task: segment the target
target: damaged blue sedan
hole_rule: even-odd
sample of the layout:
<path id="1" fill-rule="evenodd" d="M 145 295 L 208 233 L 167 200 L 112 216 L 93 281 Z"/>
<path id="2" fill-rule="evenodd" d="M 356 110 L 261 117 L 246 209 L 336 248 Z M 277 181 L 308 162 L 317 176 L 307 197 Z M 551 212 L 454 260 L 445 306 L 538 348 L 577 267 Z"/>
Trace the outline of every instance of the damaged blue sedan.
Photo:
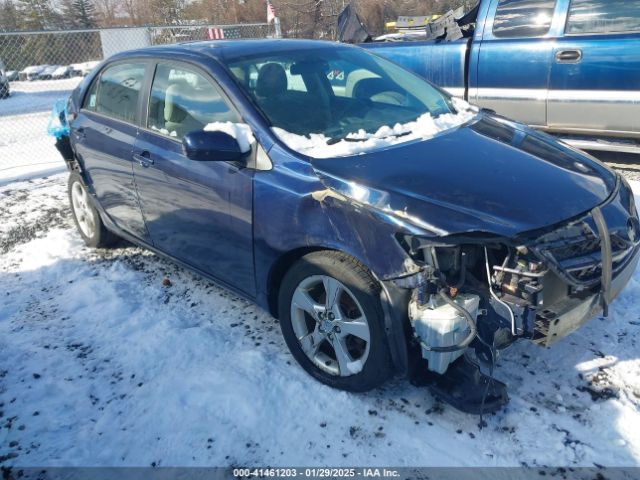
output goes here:
<path id="1" fill-rule="evenodd" d="M 398 373 L 426 386 L 464 412 L 497 410 L 507 401 L 506 386 L 487 375 L 502 350 L 521 338 L 543 345 L 551 345 L 606 309 L 627 283 L 638 262 L 639 224 L 633 195 L 623 179 L 590 156 L 544 134 L 453 97 L 396 64 L 357 47 L 317 41 L 280 40 L 194 42 L 125 52 L 104 61 L 73 93 L 66 110 L 71 133 L 57 142 L 70 170 L 68 190 L 75 223 L 87 246 L 107 247 L 120 237 L 163 255 L 253 301 L 278 318 L 290 353 L 311 376 L 330 386 L 351 391 L 371 390 Z"/>

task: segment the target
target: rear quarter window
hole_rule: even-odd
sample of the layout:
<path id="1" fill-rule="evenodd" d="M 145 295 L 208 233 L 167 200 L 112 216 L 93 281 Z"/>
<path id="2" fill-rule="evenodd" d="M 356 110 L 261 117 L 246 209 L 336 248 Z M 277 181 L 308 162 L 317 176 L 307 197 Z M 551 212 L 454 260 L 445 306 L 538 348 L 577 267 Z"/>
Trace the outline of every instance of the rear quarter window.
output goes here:
<path id="1" fill-rule="evenodd" d="M 566 31 L 567 34 L 604 34 L 634 32 L 640 32 L 640 0 L 572 0 L 569 12 Z"/>
<path id="2" fill-rule="evenodd" d="M 97 89 L 99 81 L 99 76 L 93 80 L 93 81 L 86 93 L 82 107 L 84 109 L 95 111 L 97 100 Z"/>
<path id="3" fill-rule="evenodd" d="M 549 32 L 555 9 L 556 4 L 556 0 L 500 0 L 496 11 L 493 28 L 493 34 L 497 37 L 538 37 L 543 36 Z"/>

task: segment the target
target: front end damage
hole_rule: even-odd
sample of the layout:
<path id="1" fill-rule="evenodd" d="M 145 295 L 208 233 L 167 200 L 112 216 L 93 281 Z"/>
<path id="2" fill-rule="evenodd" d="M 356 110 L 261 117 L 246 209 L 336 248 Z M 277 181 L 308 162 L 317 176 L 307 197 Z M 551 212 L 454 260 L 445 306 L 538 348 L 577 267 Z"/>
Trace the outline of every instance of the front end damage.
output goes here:
<path id="1" fill-rule="evenodd" d="M 339 242 L 360 255 L 381 282 L 393 308 L 394 320 L 386 324 L 392 358 L 399 341 L 394 325 L 402 324 L 409 374 L 414 382 L 428 385 L 437 395 L 469 413 L 499 409 L 507 400 L 506 386 L 489 378 L 499 352 L 522 338 L 544 346 L 552 345 L 600 312 L 607 314 L 609 304 L 623 289 L 637 265 L 640 226 L 632 192 L 623 179 L 589 156 L 525 127 L 500 118 L 482 114 L 477 122 L 423 142 L 410 143 L 394 150 L 382 150 L 347 158 L 312 160 L 313 168 L 327 190 L 320 201 L 342 241 L 353 230 L 356 241 Z"/>
<path id="2" fill-rule="evenodd" d="M 414 380 L 427 385 L 440 397 L 461 410 L 472 413 L 497 410 L 507 402 L 506 385 L 490 378 L 499 352 L 519 339 L 527 339 L 543 346 L 551 345 L 578 328 L 601 310 L 607 316 L 609 303 L 622 291 L 637 266 L 640 225 L 632 195 L 628 186 L 621 181 L 607 202 L 578 217 L 561 224 L 508 238 L 476 233 L 429 238 L 399 233 L 397 240 L 410 257 L 420 268 L 420 272 L 392 280 L 395 286 L 410 291 L 408 310 L 413 351 L 419 353 L 422 368 L 414 369 Z M 477 360 L 489 367 L 489 376 L 482 373 Z"/>

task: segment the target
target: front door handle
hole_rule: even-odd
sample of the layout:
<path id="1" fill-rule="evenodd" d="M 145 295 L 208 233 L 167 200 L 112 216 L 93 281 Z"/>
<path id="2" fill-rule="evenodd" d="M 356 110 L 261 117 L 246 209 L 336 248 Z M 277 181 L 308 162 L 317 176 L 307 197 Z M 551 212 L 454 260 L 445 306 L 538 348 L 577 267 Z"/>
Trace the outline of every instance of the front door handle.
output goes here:
<path id="1" fill-rule="evenodd" d="M 139 154 L 133 154 L 133 159 L 140 164 L 141 167 L 146 168 L 154 164 L 154 160 L 150 158 L 150 153 L 146 151 L 144 151 Z"/>
<path id="2" fill-rule="evenodd" d="M 570 50 L 563 50 L 556 52 L 555 56 L 557 63 L 579 63 L 581 60 L 583 55 L 582 50 L 576 49 Z"/>

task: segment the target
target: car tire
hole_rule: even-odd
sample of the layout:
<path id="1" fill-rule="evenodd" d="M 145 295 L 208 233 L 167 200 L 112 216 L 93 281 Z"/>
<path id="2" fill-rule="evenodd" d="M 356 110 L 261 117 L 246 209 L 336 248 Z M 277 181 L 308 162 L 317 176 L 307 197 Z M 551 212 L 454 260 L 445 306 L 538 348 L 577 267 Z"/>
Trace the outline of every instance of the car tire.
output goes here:
<path id="1" fill-rule="evenodd" d="M 119 239 L 116 235 L 106 229 L 98 211 L 93 204 L 93 200 L 81 176 L 76 172 L 72 172 L 69 177 L 68 184 L 68 195 L 74 221 L 77 229 L 86 245 L 95 248 L 103 248 L 111 246 Z"/>
<path id="2" fill-rule="evenodd" d="M 354 258 L 337 251 L 317 251 L 304 256 L 291 267 L 282 281 L 278 299 L 281 330 L 292 355 L 309 374 L 321 382 L 334 388 L 355 392 L 367 391 L 383 384 L 393 373 L 392 364 L 384 327 L 384 316 L 380 298 L 380 286 L 366 267 Z M 334 301 L 326 301 L 332 296 Z"/>
<path id="3" fill-rule="evenodd" d="M 10 95 L 9 85 L 7 84 L 0 86 L 0 97 L 1 99 L 5 99 L 9 97 Z"/>

